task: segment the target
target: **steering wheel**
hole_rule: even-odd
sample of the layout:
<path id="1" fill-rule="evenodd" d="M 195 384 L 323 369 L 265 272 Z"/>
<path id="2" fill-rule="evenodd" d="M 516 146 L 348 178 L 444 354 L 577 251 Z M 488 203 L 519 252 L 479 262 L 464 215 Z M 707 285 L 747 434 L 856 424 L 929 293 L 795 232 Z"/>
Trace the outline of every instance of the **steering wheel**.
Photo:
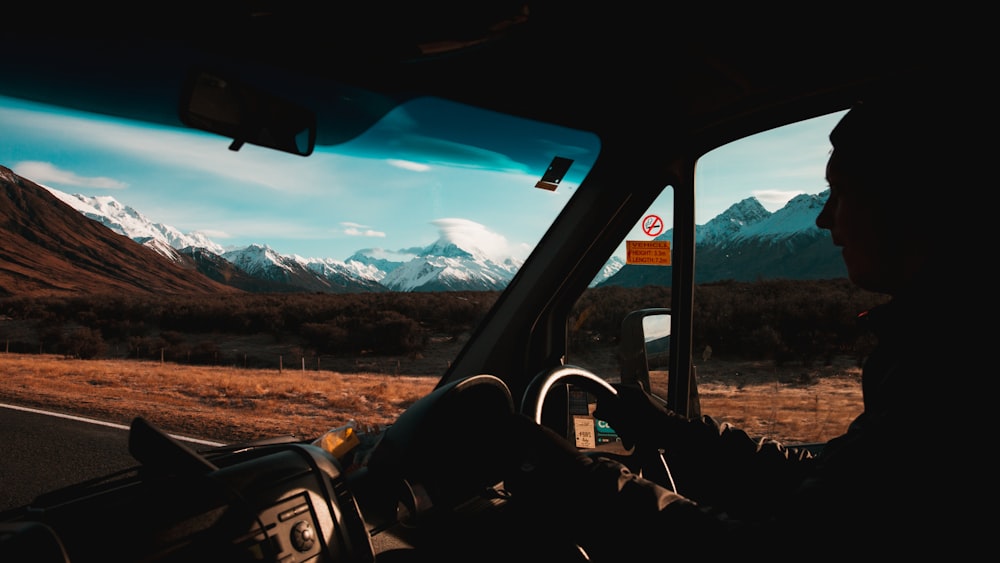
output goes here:
<path id="1" fill-rule="evenodd" d="M 564 365 L 541 372 L 531 381 L 525 391 L 521 405 L 521 413 L 533 418 L 536 423 L 542 424 L 543 405 L 551 389 L 560 386 L 574 384 L 597 396 L 599 400 L 617 396 L 617 390 L 610 384 L 589 370 L 571 365 Z"/>
<path id="2" fill-rule="evenodd" d="M 530 417 L 539 425 L 543 424 L 543 409 L 549 393 L 554 388 L 570 385 L 575 385 L 596 396 L 598 400 L 614 400 L 618 395 L 617 390 L 608 382 L 589 370 L 574 365 L 564 365 L 543 371 L 530 381 L 521 400 L 520 412 Z M 631 455 L 609 455 L 604 452 L 595 452 L 595 455 L 611 457 L 623 463 L 636 473 L 676 492 L 676 486 L 662 450 L 653 449 L 637 442 Z"/>

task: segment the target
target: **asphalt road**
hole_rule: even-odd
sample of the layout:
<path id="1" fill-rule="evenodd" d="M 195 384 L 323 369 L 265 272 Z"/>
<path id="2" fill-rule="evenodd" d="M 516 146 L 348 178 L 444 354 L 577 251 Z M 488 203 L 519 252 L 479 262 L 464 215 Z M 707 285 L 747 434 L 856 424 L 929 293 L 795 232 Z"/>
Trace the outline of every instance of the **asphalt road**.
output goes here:
<path id="1" fill-rule="evenodd" d="M 138 465 L 128 450 L 128 429 L 124 427 L 13 408 L 9 405 L 0 405 L 0 512 L 27 504 L 39 494 Z"/>

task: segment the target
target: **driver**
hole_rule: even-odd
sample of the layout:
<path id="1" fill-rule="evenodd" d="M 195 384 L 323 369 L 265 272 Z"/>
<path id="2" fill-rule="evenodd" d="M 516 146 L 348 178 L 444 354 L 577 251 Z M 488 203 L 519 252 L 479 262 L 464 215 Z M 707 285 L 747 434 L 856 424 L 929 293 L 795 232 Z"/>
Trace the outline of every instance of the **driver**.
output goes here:
<path id="1" fill-rule="evenodd" d="M 984 333 L 966 318 L 987 303 L 981 274 L 972 275 L 965 259 L 977 246 L 978 189 L 987 187 L 985 143 L 975 129 L 996 121 L 985 117 L 989 106 L 975 102 L 976 90 L 955 88 L 942 77 L 928 76 L 907 88 L 874 92 L 853 106 L 833 129 L 826 173 L 830 196 L 815 221 L 841 249 L 850 280 L 861 288 L 891 296 L 888 302 L 862 314 L 859 319 L 877 338 L 877 347 L 864 362 L 862 380 L 864 410 L 841 435 L 827 442 L 819 455 L 767 439 L 752 439 L 746 432 L 707 416 L 690 419 L 667 410 L 639 388 L 619 385 L 616 399 L 599 399 L 596 416 L 610 423 L 623 439 L 644 447 L 663 449 L 677 492 L 643 478 L 618 461 L 583 455 L 555 433 L 524 416 L 515 414 L 512 447 L 518 456 L 504 485 L 526 520 L 569 538 L 596 560 L 668 560 L 681 554 L 720 559 L 758 552 L 773 558 L 837 558 L 867 555 L 948 554 L 949 560 L 979 552 L 974 515 L 992 510 L 985 478 L 979 476 L 983 442 L 971 442 L 983 426 L 969 350 L 986 351 Z M 932 80 L 942 81 L 944 88 L 931 88 Z"/>

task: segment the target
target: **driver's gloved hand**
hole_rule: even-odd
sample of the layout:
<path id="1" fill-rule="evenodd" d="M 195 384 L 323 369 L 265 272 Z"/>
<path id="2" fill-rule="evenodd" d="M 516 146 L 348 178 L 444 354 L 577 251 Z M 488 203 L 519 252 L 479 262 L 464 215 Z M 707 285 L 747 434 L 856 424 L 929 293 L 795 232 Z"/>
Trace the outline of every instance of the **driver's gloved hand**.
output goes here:
<path id="1" fill-rule="evenodd" d="M 597 407 L 593 413 L 595 417 L 608 423 L 622 440 L 623 446 L 630 448 L 638 442 L 652 447 L 664 447 L 669 445 L 669 434 L 672 428 L 676 428 L 686 419 L 667 408 L 637 385 L 616 384 L 617 395 L 613 397 L 598 397 Z"/>

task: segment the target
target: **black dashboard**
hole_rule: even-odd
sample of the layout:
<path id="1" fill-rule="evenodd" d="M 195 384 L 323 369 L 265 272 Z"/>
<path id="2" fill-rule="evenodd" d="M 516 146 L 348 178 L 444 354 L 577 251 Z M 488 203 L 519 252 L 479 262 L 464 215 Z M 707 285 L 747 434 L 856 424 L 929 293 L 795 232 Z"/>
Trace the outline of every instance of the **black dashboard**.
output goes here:
<path id="1" fill-rule="evenodd" d="M 197 452 L 140 417 L 132 420 L 128 449 L 139 465 L 121 471 L 47 493 L 0 517 L 0 561 L 78 563 L 92 561 L 190 562 L 194 561 L 359 562 L 391 560 L 414 560 L 429 554 L 480 548 L 468 533 L 472 529 L 491 535 L 505 500 L 499 488 L 494 435 L 514 406 L 508 389 L 497 377 L 482 375 L 441 387 L 414 404 L 393 424 L 352 452 L 351 460 L 343 460 L 315 444 L 285 437 Z"/>

